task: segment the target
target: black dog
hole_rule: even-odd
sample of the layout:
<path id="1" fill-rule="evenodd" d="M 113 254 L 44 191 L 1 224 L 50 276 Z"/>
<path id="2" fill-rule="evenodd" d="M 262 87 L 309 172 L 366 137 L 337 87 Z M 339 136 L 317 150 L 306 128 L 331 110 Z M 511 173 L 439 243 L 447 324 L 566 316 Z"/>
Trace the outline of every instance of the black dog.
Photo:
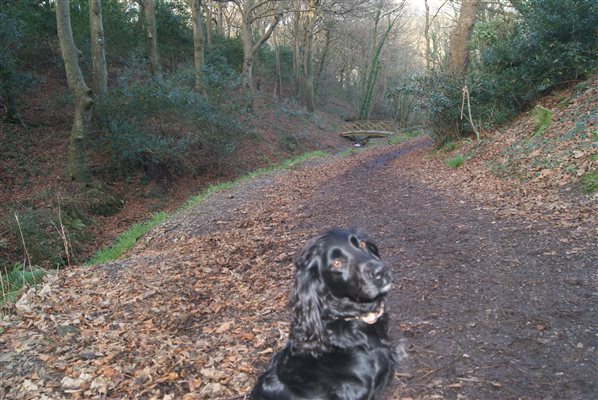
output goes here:
<path id="1" fill-rule="evenodd" d="M 268 368 L 260 377 L 250 396 L 251 400 L 282 400 L 289 399 L 329 400 L 380 399 L 383 391 L 393 376 L 395 358 L 387 332 L 388 317 L 385 312 L 383 299 L 391 287 L 392 278 L 389 270 L 380 259 L 377 247 L 359 231 L 334 229 L 310 241 L 300 254 L 296 262 L 295 282 L 290 300 L 292 319 L 289 340 L 284 350 L 275 355 Z"/>

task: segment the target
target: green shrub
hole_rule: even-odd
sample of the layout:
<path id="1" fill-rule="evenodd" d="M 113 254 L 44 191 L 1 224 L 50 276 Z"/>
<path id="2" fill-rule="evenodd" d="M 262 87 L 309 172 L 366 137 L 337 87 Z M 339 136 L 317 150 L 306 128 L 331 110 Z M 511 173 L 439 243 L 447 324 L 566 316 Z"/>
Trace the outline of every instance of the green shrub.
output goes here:
<path id="1" fill-rule="evenodd" d="M 387 140 L 388 144 L 393 145 L 399 144 L 407 141 L 412 138 L 411 137 L 410 135 L 404 134 L 394 134 L 396 135 L 389 136 Z"/>
<path id="2" fill-rule="evenodd" d="M 462 130 L 462 123 L 460 120 L 460 113 L 462 86 L 462 81 L 447 74 L 440 72 L 434 72 L 429 74 L 418 74 L 414 75 L 404 83 L 397 87 L 389 91 L 389 96 L 395 96 L 406 95 L 418 100 L 415 106 L 416 111 L 420 113 L 429 124 L 433 136 L 437 143 L 441 144 L 456 139 Z"/>
<path id="3" fill-rule="evenodd" d="M 533 111 L 533 115 L 535 123 L 534 134 L 536 136 L 542 136 L 545 131 L 549 128 L 552 122 L 552 115 L 553 115 L 552 111 L 545 108 L 541 106 L 536 106 Z"/>
<path id="4" fill-rule="evenodd" d="M 191 18 L 188 7 L 182 2 L 175 2 L 157 1 L 155 9 L 158 50 L 160 55 L 162 66 L 169 70 L 174 70 L 181 64 L 187 62 L 193 58 L 193 42 L 192 31 L 190 22 Z"/>
<path id="5" fill-rule="evenodd" d="M 59 65 L 60 60 L 56 53 L 55 43 L 51 38 L 56 37 L 56 18 L 54 6 L 51 2 L 39 0 L 22 0 L 18 1 L 1 1 L 3 12 L 7 15 L 17 21 L 22 28 L 22 36 L 19 41 L 19 50 L 16 54 L 16 57 L 32 69 L 36 69 L 44 71 L 49 66 Z M 0 43 L 8 43 L 1 39 Z"/>
<path id="6" fill-rule="evenodd" d="M 101 5 L 102 9 L 102 19 L 106 52 L 106 59 L 109 64 L 129 58 L 132 54 L 145 55 L 145 35 L 139 29 L 136 23 L 140 17 L 138 7 L 132 7 L 125 2 L 118 0 L 103 0 Z M 70 0 L 71 22 L 74 38 L 78 48 L 83 54 L 83 60 L 89 67 L 91 63 L 91 51 L 88 0 Z M 169 25 L 163 26 L 166 21 L 161 17 L 162 25 L 157 22 L 158 36 L 158 44 L 162 43 L 163 39 L 160 35 L 160 29 L 169 29 Z M 163 2 L 156 2 L 156 20 L 162 16 L 161 11 L 165 8 L 159 5 Z"/>
<path id="7" fill-rule="evenodd" d="M 592 0 L 572 0 L 554 1 L 531 0 L 513 3 L 521 16 L 509 23 L 510 29 L 495 27 L 496 38 L 480 49 L 481 53 L 480 62 L 472 65 L 470 76 L 479 83 L 476 92 L 474 103 L 479 102 L 479 113 L 493 121 L 497 118 L 492 115 L 492 110 L 501 110 L 507 118 L 519 112 L 539 96 L 563 82 L 582 79 L 598 67 L 598 58 L 596 52 L 598 44 L 595 28 L 598 24 L 598 4 Z"/>
<path id="8" fill-rule="evenodd" d="M 61 212 L 62 216 L 58 216 L 58 211 L 48 209 L 26 210 L 17 213 L 19 220 L 17 224 L 14 214 L 7 215 L 2 223 L 9 231 L 24 258 L 28 253 L 31 264 L 49 268 L 56 268 L 67 264 L 67 257 L 65 253 L 64 242 L 59 231 L 61 229 L 60 222 L 61 218 L 72 252 L 71 257 L 76 255 L 82 244 L 89 240 L 89 235 L 84 231 L 89 222 L 75 207 L 66 206 Z"/>
<path id="9" fill-rule="evenodd" d="M 299 139 L 296 135 L 290 134 L 283 134 L 279 136 L 279 142 L 282 148 L 287 151 L 290 152 L 295 152 L 299 147 L 301 143 Z"/>
<path id="10" fill-rule="evenodd" d="M 33 285 L 41 282 L 43 277 L 47 273 L 43 269 L 37 268 L 28 268 L 21 264 L 15 264 L 10 272 L 0 277 L 0 305 L 9 302 L 13 302 L 17 300 L 17 297 L 23 287 L 27 285 Z"/>
<path id="11" fill-rule="evenodd" d="M 456 149 L 457 148 L 457 144 L 455 142 L 451 141 L 445 143 L 441 148 L 441 150 L 445 152 L 450 152 Z"/>
<path id="12" fill-rule="evenodd" d="M 230 38 L 216 33 L 213 37 L 213 44 L 211 50 L 206 53 L 206 57 L 205 59 L 206 65 L 219 66 L 226 64 L 226 69 L 230 68 L 238 73 L 241 73 L 243 64 L 244 53 L 243 52 L 243 46 L 240 38 L 236 37 Z"/>
<path id="13" fill-rule="evenodd" d="M 209 95 L 219 95 L 223 93 L 219 89 L 226 88 L 234 88 L 240 85 L 242 81 L 242 75 L 229 65 L 224 58 L 220 59 L 213 59 L 213 63 L 206 63 L 202 69 L 202 75 L 204 87 L 207 89 Z M 215 90 L 219 90 L 216 93 Z"/>
<path id="14" fill-rule="evenodd" d="M 598 170 L 593 170 L 584 174 L 581 180 L 584 192 L 589 194 L 598 191 Z"/>
<path id="15" fill-rule="evenodd" d="M 236 115 L 241 113 L 231 99 L 214 104 L 212 99 L 193 90 L 193 69 L 185 69 L 160 80 L 151 79 L 140 81 L 127 74 L 123 74 L 118 87 L 111 90 L 106 101 L 99 105 L 99 132 L 89 140 L 91 145 L 98 150 L 107 150 L 113 162 L 105 172 L 114 175 L 127 176 L 138 171 L 142 171 L 151 178 L 155 175 L 164 176 L 196 172 L 201 165 L 200 154 L 208 154 L 219 162 L 231 154 L 240 138 L 248 136 Z"/>
<path id="16" fill-rule="evenodd" d="M 451 158 L 446 161 L 446 164 L 451 168 L 458 168 L 462 166 L 464 162 L 464 160 L 463 156 L 459 155 L 456 156 Z"/>
<path id="17" fill-rule="evenodd" d="M 4 101 L 4 107 L 7 113 L 4 117 L 8 122 L 21 122 L 18 113 L 18 96 L 25 90 L 30 88 L 34 81 L 30 74 L 26 74 L 19 72 L 19 65 L 21 61 L 19 58 L 19 53 L 22 46 L 25 29 L 25 25 L 19 20 L 7 14 L 0 12 L 0 96 Z"/>

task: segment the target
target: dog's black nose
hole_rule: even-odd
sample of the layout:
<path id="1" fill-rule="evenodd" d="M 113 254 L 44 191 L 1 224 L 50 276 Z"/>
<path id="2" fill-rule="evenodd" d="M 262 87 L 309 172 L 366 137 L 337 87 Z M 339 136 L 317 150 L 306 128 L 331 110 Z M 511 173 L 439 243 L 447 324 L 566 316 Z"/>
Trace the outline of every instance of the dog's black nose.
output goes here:
<path id="1" fill-rule="evenodd" d="M 377 261 L 368 263 L 368 273 L 370 276 L 378 286 L 383 286 L 391 282 L 392 278 L 389 270 L 384 263 Z"/>

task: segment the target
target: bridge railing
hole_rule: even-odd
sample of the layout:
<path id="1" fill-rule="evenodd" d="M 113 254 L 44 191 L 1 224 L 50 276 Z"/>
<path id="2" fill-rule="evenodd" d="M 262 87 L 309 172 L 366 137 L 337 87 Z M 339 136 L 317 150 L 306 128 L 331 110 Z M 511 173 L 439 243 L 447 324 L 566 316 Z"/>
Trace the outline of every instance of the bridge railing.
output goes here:
<path id="1" fill-rule="evenodd" d="M 358 120 L 354 121 L 345 122 L 342 127 L 343 132 L 366 132 L 370 131 L 375 132 L 384 132 L 393 133 L 397 130 L 395 121 L 389 120 Z"/>
<path id="2" fill-rule="evenodd" d="M 393 134 L 397 131 L 396 125 L 394 121 L 380 120 L 358 120 L 344 123 L 341 127 L 342 131 L 339 135 L 359 144 L 366 144 L 370 138 L 381 138 L 389 136 Z"/>

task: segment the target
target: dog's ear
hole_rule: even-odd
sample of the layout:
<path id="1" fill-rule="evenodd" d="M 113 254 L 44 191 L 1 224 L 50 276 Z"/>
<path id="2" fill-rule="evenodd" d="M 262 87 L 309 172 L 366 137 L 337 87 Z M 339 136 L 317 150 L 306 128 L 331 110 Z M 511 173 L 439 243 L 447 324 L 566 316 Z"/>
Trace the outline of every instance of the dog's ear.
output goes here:
<path id="1" fill-rule="evenodd" d="M 320 273 L 320 268 L 323 261 L 323 254 L 322 237 L 318 237 L 307 244 L 296 259 L 296 268 L 294 285 L 290 299 L 290 304 L 292 320 L 291 325 L 290 340 L 292 344 L 292 351 L 300 353 L 309 353 L 315 356 L 326 350 L 329 342 L 327 332 L 322 320 L 325 309 L 324 297 L 327 291 L 327 287 Z"/>

